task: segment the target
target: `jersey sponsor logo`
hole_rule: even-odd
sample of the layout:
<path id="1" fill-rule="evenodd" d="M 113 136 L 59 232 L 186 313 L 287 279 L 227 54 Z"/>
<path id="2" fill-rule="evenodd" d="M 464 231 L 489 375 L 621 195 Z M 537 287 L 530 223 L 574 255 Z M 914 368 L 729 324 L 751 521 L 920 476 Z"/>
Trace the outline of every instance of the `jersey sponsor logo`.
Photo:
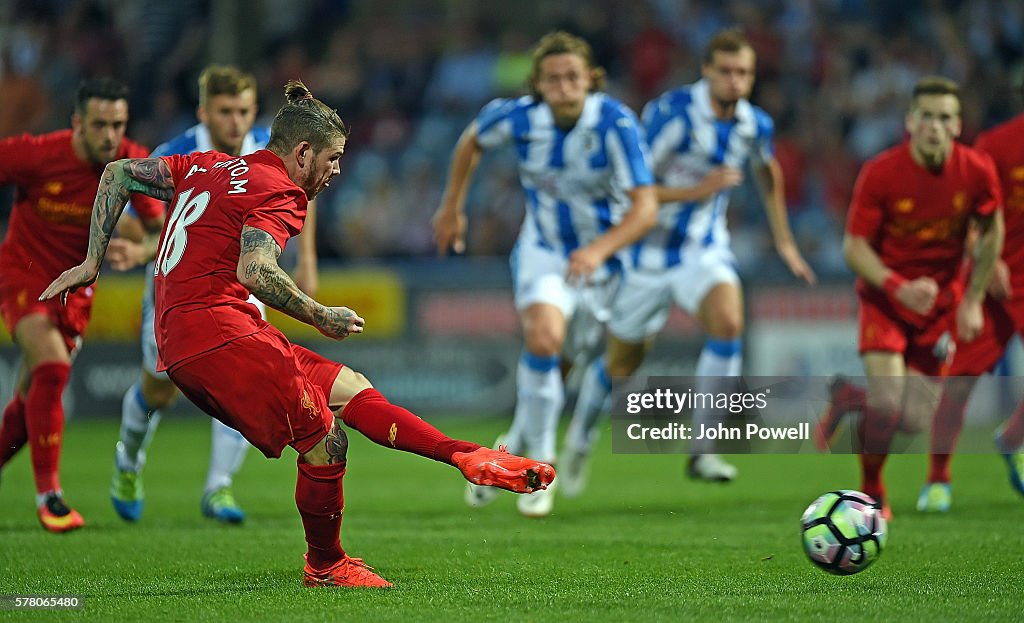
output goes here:
<path id="1" fill-rule="evenodd" d="M 904 198 L 896 201 L 895 206 L 896 211 L 902 213 L 908 213 L 914 210 L 914 200 L 910 198 Z"/>
<path id="2" fill-rule="evenodd" d="M 1010 173 L 1010 178 L 1014 181 L 1024 181 L 1024 166 L 1017 166 L 1012 169 Z"/>
<path id="3" fill-rule="evenodd" d="M 60 181 L 51 181 L 44 184 L 44 190 L 49 193 L 55 195 L 60 193 L 63 187 L 63 183 Z"/>
<path id="4" fill-rule="evenodd" d="M 70 202 L 55 201 L 47 197 L 40 197 L 36 205 L 36 212 L 42 219 L 52 222 L 88 226 L 91 220 L 92 206 Z"/>
<path id="5" fill-rule="evenodd" d="M 923 241 L 940 241 L 947 240 L 955 236 L 963 237 L 965 233 L 966 217 L 961 215 L 957 215 L 931 221 L 926 221 L 906 219 L 897 219 L 889 223 L 886 227 L 887 234 L 896 237 L 913 237 Z"/>

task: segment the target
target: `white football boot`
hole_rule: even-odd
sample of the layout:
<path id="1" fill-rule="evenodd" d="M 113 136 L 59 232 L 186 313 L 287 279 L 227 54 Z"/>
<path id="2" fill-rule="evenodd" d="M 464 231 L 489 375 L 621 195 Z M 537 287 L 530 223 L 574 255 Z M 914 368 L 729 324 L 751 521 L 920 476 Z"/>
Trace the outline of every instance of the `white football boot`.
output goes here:
<path id="1" fill-rule="evenodd" d="M 690 478 L 712 482 L 731 482 L 737 475 L 737 468 L 723 460 L 719 454 L 703 454 L 691 456 L 688 465 L 687 472 Z"/>

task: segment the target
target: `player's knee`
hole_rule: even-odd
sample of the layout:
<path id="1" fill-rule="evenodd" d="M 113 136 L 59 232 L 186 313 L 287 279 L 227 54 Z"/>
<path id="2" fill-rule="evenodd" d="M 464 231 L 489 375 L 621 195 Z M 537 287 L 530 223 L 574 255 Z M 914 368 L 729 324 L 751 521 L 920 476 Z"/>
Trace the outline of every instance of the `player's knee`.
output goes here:
<path id="1" fill-rule="evenodd" d="M 878 388 L 868 393 L 866 400 L 866 406 L 871 409 L 879 413 L 890 414 L 896 414 L 901 410 L 902 393 L 895 389 L 891 390 L 887 390 L 883 388 Z"/>
<path id="2" fill-rule="evenodd" d="M 329 432 L 310 450 L 303 454 L 303 458 L 307 464 L 319 466 L 345 463 L 347 459 L 348 441 L 347 435 L 339 420 L 335 419 Z"/>
<path id="3" fill-rule="evenodd" d="M 564 341 L 564 337 L 561 333 L 546 327 L 534 327 L 527 331 L 525 337 L 527 350 L 534 355 L 544 357 L 551 357 L 559 355 L 561 353 Z"/>
<path id="4" fill-rule="evenodd" d="M 931 404 L 925 405 L 917 405 L 907 408 L 900 421 L 899 428 L 903 433 L 914 434 L 922 432 L 928 427 L 935 405 Z"/>
<path id="5" fill-rule="evenodd" d="M 606 367 L 608 376 L 613 377 L 627 377 L 632 375 L 640 365 L 642 358 L 643 357 L 623 354 L 618 356 L 607 359 Z"/>
<path id="6" fill-rule="evenodd" d="M 744 328 L 744 322 L 742 314 L 730 314 L 721 315 L 712 321 L 708 331 L 712 336 L 718 339 L 731 340 L 737 339 L 742 335 Z"/>
<path id="7" fill-rule="evenodd" d="M 148 382 L 142 382 L 140 389 L 143 397 L 147 404 L 154 410 L 161 409 L 172 405 L 175 401 L 178 394 L 176 386 L 168 380 L 147 379 Z"/>
<path id="8" fill-rule="evenodd" d="M 344 385 L 347 391 L 353 396 L 366 389 L 374 387 L 367 377 L 361 373 L 354 370 L 348 369 L 350 374 L 345 375 L 344 381 Z"/>

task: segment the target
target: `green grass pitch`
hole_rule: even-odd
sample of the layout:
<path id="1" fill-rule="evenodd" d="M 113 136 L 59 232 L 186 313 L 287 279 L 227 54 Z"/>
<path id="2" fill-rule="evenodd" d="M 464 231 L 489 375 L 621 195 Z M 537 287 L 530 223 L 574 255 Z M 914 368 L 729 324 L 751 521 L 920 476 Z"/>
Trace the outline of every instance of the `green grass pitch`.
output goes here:
<path id="1" fill-rule="evenodd" d="M 150 452 L 146 475 L 147 503 L 141 523 L 125 525 L 110 507 L 108 491 L 116 422 L 75 420 L 68 425 L 61 473 L 68 498 L 86 518 L 87 528 L 67 535 L 44 534 L 35 517 L 27 451 L 3 471 L 0 492 L 0 594 L 85 595 L 84 609 L 58 612 L 0 611 L 0 620 L 191 621 L 211 620 L 330 621 L 919 620 L 1020 620 L 1024 593 L 1022 571 L 1024 500 L 1008 487 L 1002 462 L 994 455 L 960 456 L 955 460 L 954 508 L 947 516 L 922 516 L 912 509 L 926 467 L 923 455 L 894 457 L 888 470 L 894 513 L 888 547 L 877 564 L 857 576 L 834 578 L 806 561 L 797 537 L 800 513 L 817 495 L 834 488 L 857 488 L 857 472 L 853 456 L 735 456 L 741 477 L 731 485 L 697 484 L 682 478 L 682 456 L 612 456 L 607 433 L 596 460 L 590 488 L 579 500 L 559 499 L 551 518 L 530 521 L 517 515 L 511 493 L 490 507 L 474 511 L 462 505 L 462 476 L 445 465 L 378 447 L 352 432 L 342 541 L 351 555 L 363 557 L 397 587 L 388 591 L 305 589 L 300 582 L 304 540 L 294 502 L 295 456 L 270 462 L 252 450 L 234 488 L 250 517 L 243 527 L 220 526 L 199 516 L 199 499 L 208 456 L 209 422 L 202 418 L 166 418 Z M 440 427 L 457 436 L 489 443 L 505 423 L 498 421 L 441 420 Z"/>

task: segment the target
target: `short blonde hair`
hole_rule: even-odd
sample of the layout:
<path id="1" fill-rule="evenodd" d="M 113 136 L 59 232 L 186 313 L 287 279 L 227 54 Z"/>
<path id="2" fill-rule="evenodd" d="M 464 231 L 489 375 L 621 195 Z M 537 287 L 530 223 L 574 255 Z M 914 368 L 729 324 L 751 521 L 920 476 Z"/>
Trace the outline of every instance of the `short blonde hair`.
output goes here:
<path id="1" fill-rule="evenodd" d="M 256 94 L 257 83 L 256 79 L 252 74 L 244 72 L 234 66 L 220 65 L 211 65 L 204 69 L 199 78 L 199 104 L 204 107 L 212 97 L 219 95 L 227 95 L 236 96 L 247 90 L 252 90 Z"/>
<path id="2" fill-rule="evenodd" d="M 960 101 L 960 89 L 958 83 L 948 78 L 933 75 L 924 77 L 918 80 L 913 89 L 911 105 L 911 110 L 917 107 L 919 96 L 932 95 L 951 95 L 956 99 L 959 107 Z"/>
<path id="3" fill-rule="evenodd" d="M 714 52 L 734 53 L 739 52 L 744 49 L 749 49 L 753 52 L 753 47 L 743 33 L 737 29 L 726 29 L 715 34 L 709 42 L 706 48 L 703 61 L 704 65 L 709 65 L 714 61 Z"/>

